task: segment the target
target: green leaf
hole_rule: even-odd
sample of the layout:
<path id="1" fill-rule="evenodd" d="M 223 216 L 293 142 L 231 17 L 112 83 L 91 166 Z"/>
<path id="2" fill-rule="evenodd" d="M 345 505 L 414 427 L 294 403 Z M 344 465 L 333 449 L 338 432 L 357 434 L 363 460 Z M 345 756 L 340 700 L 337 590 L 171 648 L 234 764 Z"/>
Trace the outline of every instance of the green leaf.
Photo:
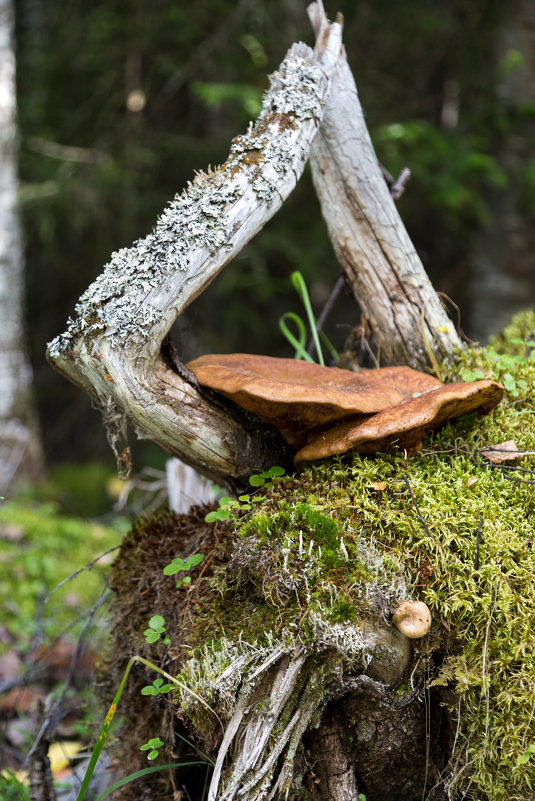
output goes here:
<path id="1" fill-rule="evenodd" d="M 292 282 L 305 308 L 306 313 L 309 325 L 315 345 L 319 363 L 324 366 L 324 360 L 318 333 L 317 326 L 310 301 L 306 283 L 302 275 L 299 271 L 294 271 L 291 276 Z"/>
<path id="2" fill-rule="evenodd" d="M 164 743 L 159 737 L 155 737 L 148 740 L 147 744 L 152 748 L 157 748 L 161 747 L 165 744 Z M 164 681 L 161 679 L 159 679 L 159 681 Z"/>
<path id="3" fill-rule="evenodd" d="M 195 553 L 197 554 L 193 554 L 186 559 L 184 563 L 185 567 L 183 569 L 188 570 L 202 562 L 204 558 L 204 554 Z"/>
<path id="4" fill-rule="evenodd" d="M 148 760 L 153 760 L 158 756 L 159 752 L 158 750 L 154 749 L 147 755 Z"/>
<path id="5" fill-rule="evenodd" d="M 219 519 L 220 519 L 217 511 L 211 511 L 205 515 L 205 522 L 209 522 L 210 523 L 215 522 Z M 164 568 L 164 572 L 165 574 L 165 570 Z"/>
<path id="6" fill-rule="evenodd" d="M 261 474 L 254 474 L 256 475 L 251 475 L 248 480 L 249 480 L 249 484 L 254 487 L 260 487 L 264 485 L 265 479 Z"/>
<path id="7" fill-rule="evenodd" d="M 155 630 L 163 628 L 165 624 L 164 618 L 160 615 L 155 615 L 149 619 L 149 625 L 150 627 Z"/>
<path id="8" fill-rule="evenodd" d="M 158 690 L 152 685 L 147 685 L 142 688 L 141 693 L 142 695 L 147 696 L 155 696 L 158 694 Z"/>
<path id="9" fill-rule="evenodd" d="M 278 476 L 276 477 L 284 476 L 286 472 L 284 468 L 280 466 L 275 465 L 270 468 L 267 472 L 267 476 L 272 477 Z"/>
<path id="10" fill-rule="evenodd" d="M 204 761 L 193 762 L 175 763 L 145 768 L 128 775 L 122 778 L 108 787 L 104 792 L 99 795 L 95 801 L 102 801 L 114 791 L 139 778 L 158 771 L 169 770 L 184 767 L 199 765 L 209 765 L 209 763 Z"/>
<path id="11" fill-rule="evenodd" d="M 302 319 L 296 314 L 291 312 L 287 312 L 279 318 L 279 327 L 281 331 L 295 351 L 295 358 L 305 360 L 314 364 L 314 359 L 306 352 L 306 327 Z M 292 320 L 297 326 L 299 339 L 297 339 L 288 327 L 285 320 Z"/>

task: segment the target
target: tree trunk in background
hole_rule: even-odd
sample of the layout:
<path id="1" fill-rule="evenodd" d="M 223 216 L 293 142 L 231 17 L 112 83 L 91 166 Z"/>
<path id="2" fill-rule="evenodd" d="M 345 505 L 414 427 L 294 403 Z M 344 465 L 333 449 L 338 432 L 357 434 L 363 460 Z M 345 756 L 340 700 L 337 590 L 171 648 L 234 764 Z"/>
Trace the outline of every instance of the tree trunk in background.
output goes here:
<path id="1" fill-rule="evenodd" d="M 0 0 L 0 494 L 5 494 L 8 487 L 18 480 L 34 480 L 42 473 L 43 461 L 39 431 L 31 394 L 31 367 L 26 353 L 22 321 L 24 288 L 23 255 L 17 205 L 15 94 L 15 57 L 12 45 L 13 9 L 10 0 Z"/>
<path id="2" fill-rule="evenodd" d="M 507 127 L 494 154 L 509 180 L 507 191 L 495 191 L 488 200 L 491 216 L 489 227 L 477 236 L 473 252 L 470 295 L 472 299 L 471 335 L 483 342 L 506 325 L 512 314 L 535 304 L 535 227 L 534 223 L 535 209 L 534 187 L 535 163 L 533 159 L 535 139 L 535 121 L 532 114 L 525 113 L 526 105 L 535 103 L 535 6 L 531 0 L 517 0 L 505 9 L 496 58 L 501 79 L 497 87 L 499 110 L 506 120 Z"/>

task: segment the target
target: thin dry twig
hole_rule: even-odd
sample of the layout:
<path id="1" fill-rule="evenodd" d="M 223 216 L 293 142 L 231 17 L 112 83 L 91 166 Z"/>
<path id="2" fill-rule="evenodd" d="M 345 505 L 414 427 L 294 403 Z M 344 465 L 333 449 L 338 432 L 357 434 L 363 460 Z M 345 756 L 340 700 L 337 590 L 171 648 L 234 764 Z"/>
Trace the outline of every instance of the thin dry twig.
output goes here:
<path id="1" fill-rule="evenodd" d="M 406 485 L 410 493 L 413 505 L 414 505 L 417 515 L 417 519 L 419 520 L 423 527 L 427 535 L 430 537 L 432 536 L 425 520 L 422 515 L 415 497 L 407 475 L 404 474 L 403 478 Z"/>
<path id="2" fill-rule="evenodd" d="M 476 536 L 476 548 L 474 562 L 474 569 L 477 570 L 479 569 L 479 551 L 482 533 L 483 527 L 483 517 L 481 514 L 480 517 L 479 524 Z"/>
<path id="3" fill-rule="evenodd" d="M 51 740 L 55 729 L 61 717 L 61 708 L 63 701 L 72 681 L 85 636 L 92 621 L 98 610 L 110 596 L 110 592 L 107 586 L 106 586 L 87 615 L 87 619 L 79 636 L 70 664 L 69 669 L 62 692 L 46 716 L 41 726 L 32 746 L 25 759 L 24 765 L 27 765 L 29 761 L 36 752 L 43 737 L 46 735 L 47 739 Z"/>
<path id="4" fill-rule="evenodd" d="M 382 164 L 379 164 L 382 173 L 389 188 L 391 197 L 395 201 L 399 200 L 404 192 L 407 183 L 411 176 L 411 172 L 408 167 L 404 167 L 401 171 L 397 179 L 396 180 Z"/>
<path id="5" fill-rule="evenodd" d="M 345 284 L 345 279 L 344 275 L 340 275 L 335 284 L 328 298 L 323 307 L 316 324 L 316 330 L 318 333 L 322 330 L 327 318 L 335 304 L 341 291 Z M 307 353 L 312 356 L 313 356 L 316 350 L 315 340 L 312 334 L 307 345 Z"/>
<path id="6" fill-rule="evenodd" d="M 45 605 L 49 600 L 60 588 L 86 570 L 90 570 L 98 561 L 113 551 L 117 550 L 122 546 L 117 545 L 101 553 L 93 560 L 67 577 L 55 586 L 52 591 L 48 594 L 44 600 Z"/>

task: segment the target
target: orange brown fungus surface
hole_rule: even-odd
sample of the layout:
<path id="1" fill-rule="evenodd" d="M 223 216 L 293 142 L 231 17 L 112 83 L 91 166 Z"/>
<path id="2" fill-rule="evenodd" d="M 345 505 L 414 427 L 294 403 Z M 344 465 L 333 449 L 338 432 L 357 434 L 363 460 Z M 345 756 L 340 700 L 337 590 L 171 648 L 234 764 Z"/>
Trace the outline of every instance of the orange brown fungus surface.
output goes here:
<path id="1" fill-rule="evenodd" d="M 438 379 L 405 366 L 362 370 L 355 372 L 296 360 L 246 354 L 204 355 L 185 365 L 196 377 L 199 383 L 223 394 L 241 407 L 279 428 L 286 441 L 298 448 L 306 441 L 306 431 L 345 418 L 373 414 L 397 405 L 419 393 L 426 393 L 443 385 Z"/>
<path id="2" fill-rule="evenodd" d="M 474 410 L 482 414 L 490 412 L 503 398 L 504 388 L 496 382 L 488 380 L 444 385 L 366 418 L 347 418 L 317 432 L 309 432 L 307 444 L 299 450 L 294 459 L 295 463 L 321 459 L 353 449 L 361 453 L 373 453 L 390 450 L 394 446 L 409 449 L 415 449 L 427 433 L 449 420 Z"/>

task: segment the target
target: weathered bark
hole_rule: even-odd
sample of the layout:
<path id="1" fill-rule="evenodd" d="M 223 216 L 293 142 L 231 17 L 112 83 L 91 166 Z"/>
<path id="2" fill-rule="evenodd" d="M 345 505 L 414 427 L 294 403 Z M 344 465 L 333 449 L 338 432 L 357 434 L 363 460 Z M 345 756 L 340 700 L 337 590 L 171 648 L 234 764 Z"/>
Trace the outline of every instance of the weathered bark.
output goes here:
<path id="1" fill-rule="evenodd" d="M 127 419 L 140 437 L 150 438 L 174 455 L 223 482 L 239 479 L 280 460 L 281 440 L 266 435 L 266 427 L 199 391 L 192 381 L 180 376 L 162 356 L 161 345 L 174 320 L 280 207 L 297 182 L 308 157 L 310 143 L 317 130 L 330 80 L 341 46 L 341 26 L 335 22 L 313 52 L 304 45 L 294 45 L 275 76 L 256 125 L 233 142 L 230 157 L 222 167 L 206 175 L 199 175 L 185 193 L 175 199 L 161 217 L 153 233 L 133 246 L 116 253 L 100 277 L 81 298 L 67 332 L 50 343 L 47 356 L 57 369 L 86 390 L 102 407 L 111 441 L 123 462 L 129 459 L 122 443 Z"/>
<path id="2" fill-rule="evenodd" d="M 10 0 L 0 0 L 0 496 L 16 479 L 36 479 L 42 474 L 43 462 L 39 432 L 31 394 L 32 372 L 26 352 L 23 329 L 24 266 L 17 203 L 15 96 L 15 57 L 12 45 L 13 9 Z"/>
<path id="3" fill-rule="evenodd" d="M 378 680 L 364 676 L 367 681 L 382 688 L 384 693 L 399 682 L 410 661 L 411 651 L 409 641 L 397 632 L 378 626 L 330 626 L 318 617 L 313 646 L 296 643 L 275 648 L 266 654 L 261 664 L 252 669 L 236 700 L 233 714 L 226 726 L 223 741 L 220 746 L 208 795 L 208 801 L 231 801 L 239 796 L 244 801 L 287 796 L 291 787 L 297 750 L 312 720 L 319 715 L 328 698 L 339 693 L 344 665 L 363 670 Z M 229 682 L 229 674 L 244 667 L 232 664 L 219 679 L 222 685 Z M 232 757 L 231 766 L 221 783 L 222 769 L 230 753 Z M 341 786 L 352 787 L 349 773 Z M 349 800 L 353 796 L 337 794 L 333 798 Z M 287 722 L 281 730 L 281 720 Z"/>
<path id="4" fill-rule="evenodd" d="M 337 257 L 346 274 L 350 286 L 372 328 L 380 353 L 381 364 L 407 364 L 418 369 L 426 369 L 430 363 L 430 350 L 438 362 L 451 356 L 452 349 L 462 344 L 428 278 L 397 211 L 380 169 L 366 125 L 354 80 L 343 51 L 339 59 L 318 135 L 313 142 L 310 158 L 314 183 Z M 318 36 L 328 23 L 319 3 L 313 3 L 308 9 L 315 32 Z"/>

